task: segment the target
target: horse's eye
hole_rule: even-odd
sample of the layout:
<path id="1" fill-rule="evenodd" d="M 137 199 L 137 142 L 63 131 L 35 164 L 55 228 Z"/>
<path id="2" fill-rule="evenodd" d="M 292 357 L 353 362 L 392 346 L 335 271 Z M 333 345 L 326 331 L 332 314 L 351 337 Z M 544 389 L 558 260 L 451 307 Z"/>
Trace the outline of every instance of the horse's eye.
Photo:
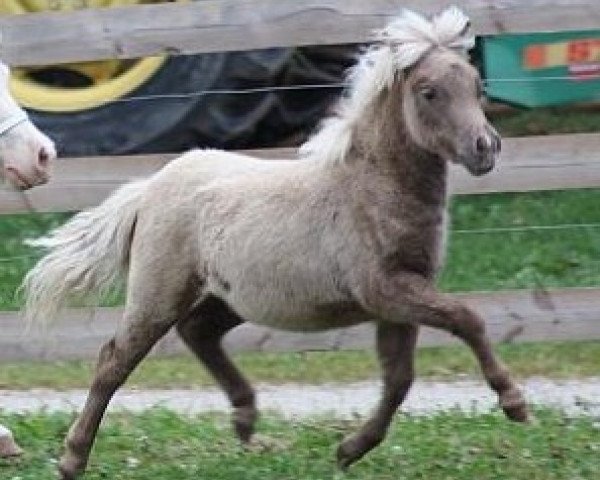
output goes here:
<path id="1" fill-rule="evenodd" d="M 421 90 L 421 94 L 426 100 L 430 101 L 434 100 L 437 96 L 437 91 L 432 87 L 426 87 Z"/>

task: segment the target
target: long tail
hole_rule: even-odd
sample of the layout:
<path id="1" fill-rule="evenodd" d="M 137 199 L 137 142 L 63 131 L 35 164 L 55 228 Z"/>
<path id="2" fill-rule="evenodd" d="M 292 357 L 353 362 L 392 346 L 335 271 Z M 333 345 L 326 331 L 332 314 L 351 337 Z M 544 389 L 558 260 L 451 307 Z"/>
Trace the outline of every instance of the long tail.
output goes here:
<path id="1" fill-rule="evenodd" d="M 140 199 L 145 190 L 148 180 L 142 180 L 127 184 L 119 189 L 99 206 L 76 215 L 64 225 L 51 232 L 48 236 L 29 241 L 30 245 L 45 248 L 49 252 L 28 272 L 21 287 L 25 295 L 25 317 L 28 323 L 47 323 L 55 317 L 69 297 L 84 298 L 93 292 L 100 295 L 111 288 L 127 269 L 131 242 L 137 216 Z"/>

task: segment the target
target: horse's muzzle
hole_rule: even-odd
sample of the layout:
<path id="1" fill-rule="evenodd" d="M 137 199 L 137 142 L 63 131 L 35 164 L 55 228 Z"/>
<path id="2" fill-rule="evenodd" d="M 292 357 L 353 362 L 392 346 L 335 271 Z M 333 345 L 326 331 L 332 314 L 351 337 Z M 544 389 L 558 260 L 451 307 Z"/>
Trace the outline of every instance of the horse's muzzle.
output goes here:
<path id="1" fill-rule="evenodd" d="M 471 166 L 467 166 L 470 173 L 475 176 L 482 176 L 492 171 L 495 165 L 495 161 L 492 159 L 491 161 L 483 162 L 476 165 Z"/>

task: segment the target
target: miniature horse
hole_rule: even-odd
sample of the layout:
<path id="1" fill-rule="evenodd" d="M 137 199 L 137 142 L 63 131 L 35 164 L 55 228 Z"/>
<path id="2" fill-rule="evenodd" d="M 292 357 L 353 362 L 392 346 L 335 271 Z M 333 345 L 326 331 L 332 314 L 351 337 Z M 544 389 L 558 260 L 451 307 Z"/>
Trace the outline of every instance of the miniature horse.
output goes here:
<path id="1" fill-rule="evenodd" d="M 251 441 L 257 414 L 253 389 L 220 347 L 224 333 L 246 321 L 281 329 L 305 331 L 342 327 L 373 320 L 377 326 L 377 349 L 383 372 L 383 391 L 380 403 L 367 423 L 338 447 L 338 464 L 344 469 L 379 444 L 413 380 L 413 355 L 420 324 L 452 332 L 472 349 L 491 388 L 499 395 L 500 404 L 509 418 L 523 422 L 529 417 L 523 395 L 493 352 L 481 318 L 459 301 L 436 290 L 435 277 L 442 264 L 447 213 L 447 163 L 459 163 L 475 176 L 491 172 L 500 151 L 500 138 L 483 114 L 481 79 L 463 55 L 474 39 L 467 35 L 468 20 L 457 8 L 450 8 L 429 19 L 407 11 L 379 33 L 377 45 L 364 53 L 350 75 L 351 89 L 332 116 L 302 148 L 299 161 L 266 161 L 216 150 L 192 151 L 175 160 L 152 177 L 124 186 L 98 207 L 78 215 L 36 244 L 50 250 L 24 280 L 29 321 L 44 321 L 53 316 L 69 293 L 82 294 L 107 288 L 121 274 L 127 274 L 127 298 L 123 322 L 113 339 L 103 346 L 85 406 L 69 432 L 59 469 L 63 479 L 72 479 L 85 469 L 96 433 L 110 399 L 151 347 L 173 327 L 223 388 L 234 407 L 233 425 L 242 443 Z"/>

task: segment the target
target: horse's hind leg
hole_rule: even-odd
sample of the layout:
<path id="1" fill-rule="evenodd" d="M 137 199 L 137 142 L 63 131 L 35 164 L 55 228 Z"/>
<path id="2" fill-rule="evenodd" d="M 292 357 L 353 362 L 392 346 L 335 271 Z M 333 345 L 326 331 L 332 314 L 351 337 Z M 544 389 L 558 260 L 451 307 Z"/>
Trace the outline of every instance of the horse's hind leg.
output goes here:
<path id="1" fill-rule="evenodd" d="M 337 452 L 338 464 L 343 470 L 359 459 L 376 446 L 384 439 L 388 428 L 398 407 L 402 403 L 412 384 L 414 377 L 414 354 L 418 333 L 418 327 L 409 324 L 397 325 L 382 323 L 377 326 L 377 350 L 383 376 L 383 392 L 379 405 L 371 417 L 357 433 L 345 439 L 340 445 Z"/>
<path id="2" fill-rule="evenodd" d="M 118 332 L 113 338 L 102 346 L 97 364 L 95 376 L 90 387 L 87 399 L 83 409 L 75 422 L 71 427 L 65 441 L 65 452 L 59 464 L 59 470 L 62 478 L 66 480 L 74 478 L 85 469 L 91 448 L 102 418 L 110 400 L 115 392 L 124 382 L 136 366 L 146 355 L 151 348 L 169 329 L 174 322 L 157 322 L 145 321 L 145 317 L 140 317 L 132 322 L 130 316 L 126 316 L 126 324 L 122 331 Z"/>
<path id="3" fill-rule="evenodd" d="M 130 284 L 123 322 L 114 337 L 101 348 L 94 378 L 91 384 L 86 402 L 80 414 L 70 429 L 65 442 L 65 452 L 60 461 L 58 467 L 62 480 L 72 480 L 85 469 L 94 440 L 104 413 L 112 396 L 138 364 L 147 354 L 155 343 L 169 331 L 183 311 L 189 309 L 192 297 L 187 279 L 163 277 L 149 275 L 143 281 L 139 278 L 135 279 L 130 275 Z"/>
<path id="4" fill-rule="evenodd" d="M 243 443 L 248 443 L 251 439 L 258 414 L 255 403 L 255 394 L 253 388 L 227 356 L 221 345 L 221 340 L 227 332 L 244 321 L 223 302 L 215 297 L 208 297 L 192 311 L 189 316 L 177 324 L 177 330 L 185 343 L 208 370 L 226 393 L 234 409 L 233 422 L 236 434 Z"/>

